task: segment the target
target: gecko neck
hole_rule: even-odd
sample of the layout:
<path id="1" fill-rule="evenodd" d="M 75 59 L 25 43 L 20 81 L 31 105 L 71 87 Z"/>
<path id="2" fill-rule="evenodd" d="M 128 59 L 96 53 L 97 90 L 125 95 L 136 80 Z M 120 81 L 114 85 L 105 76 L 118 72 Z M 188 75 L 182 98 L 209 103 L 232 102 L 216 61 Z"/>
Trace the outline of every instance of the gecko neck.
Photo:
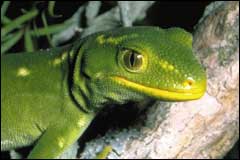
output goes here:
<path id="1" fill-rule="evenodd" d="M 90 96 L 89 91 L 86 85 L 88 76 L 87 78 L 84 74 L 82 74 L 81 68 L 82 64 L 83 48 L 84 40 L 79 40 L 81 41 L 76 44 L 74 44 L 70 51 L 68 55 L 68 72 L 66 76 L 66 81 L 68 86 L 68 90 L 72 100 L 78 107 L 80 109 L 85 112 L 90 113 L 91 113 L 95 112 L 90 105 Z"/>

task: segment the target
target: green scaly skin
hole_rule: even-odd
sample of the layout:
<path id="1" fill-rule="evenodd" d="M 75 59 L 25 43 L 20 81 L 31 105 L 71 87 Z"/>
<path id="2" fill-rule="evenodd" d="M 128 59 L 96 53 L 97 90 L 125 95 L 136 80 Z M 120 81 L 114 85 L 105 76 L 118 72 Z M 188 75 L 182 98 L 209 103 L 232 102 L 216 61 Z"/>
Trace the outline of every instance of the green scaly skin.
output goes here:
<path id="1" fill-rule="evenodd" d="M 133 27 L 131 28 L 121 28 L 110 31 L 96 33 L 63 48 L 53 49 L 49 51 L 42 51 L 38 53 L 10 54 L 1 57 L 1 139 L 1 150 L 4 151 L 30 145 L 36 143 L 28 158 L 55 158 L 62 154 L 64 150 L 77 140 L 83 133 L 97 113 L 108 104 L 122 104 L 130 101 L 139 101 L 149 98 L 172 101 L 181 101 L 197 99 L 203 95 L 206 89 L 206 75 L 203 69 L 195 57 L 192 48 L 192 35 L 179 28 L 161 29 L 157 27 Z"/>

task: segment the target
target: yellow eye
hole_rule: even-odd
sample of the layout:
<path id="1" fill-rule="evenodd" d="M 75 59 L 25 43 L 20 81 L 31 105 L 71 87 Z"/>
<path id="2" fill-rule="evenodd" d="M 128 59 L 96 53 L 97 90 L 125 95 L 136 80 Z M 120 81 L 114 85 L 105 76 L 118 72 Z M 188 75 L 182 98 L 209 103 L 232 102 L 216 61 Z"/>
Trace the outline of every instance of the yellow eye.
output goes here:
<path id="1" fill-rule="evenodd" d="M 144 59 L 143 55 L 142 55 L 137 52 L 133 50 L 127 49 L 126 48 L 123 52 L 122 57 L 123 63 L 126 69 L 130 70 L 128 71 L 136 72 L 140 70 L 141 70 L 141 69 L 143 65 L 143 57 Z"/>

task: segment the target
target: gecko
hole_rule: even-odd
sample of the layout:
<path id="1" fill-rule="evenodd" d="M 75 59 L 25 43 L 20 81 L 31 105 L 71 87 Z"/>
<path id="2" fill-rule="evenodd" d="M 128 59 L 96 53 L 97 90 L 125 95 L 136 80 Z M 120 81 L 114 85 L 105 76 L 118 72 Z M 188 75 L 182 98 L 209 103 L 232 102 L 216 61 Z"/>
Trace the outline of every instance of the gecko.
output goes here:
<path id="1" fill-rule="evenodd" d="M 192 46 L 192 35 L 183 29 L 175 27 L 164 29 L 159 27 L 147 26 L 140 26 L 136 27 L 124 27 L 106 31 L 99 32 L 78 40 L 66 46 L 52 49 L 45 51 L 39 51 L 32 53 L 8 54 L 1 56 L 1 151 L 6 151 L 31 145 L 35 145 L 34 146 L 27 158 L 56 158 L 62 154 L 69 146 L 79 139 L 96 115 L 100 112 L 102 108 L 110 104 L 124 104 L 130 101 L 134 101 L 138 102 L 147 99 L 170 101 L 185 101 L 198 99 L 202 97 L 206 90 L 206 74 L 204 69 L 198 60 Z"/>

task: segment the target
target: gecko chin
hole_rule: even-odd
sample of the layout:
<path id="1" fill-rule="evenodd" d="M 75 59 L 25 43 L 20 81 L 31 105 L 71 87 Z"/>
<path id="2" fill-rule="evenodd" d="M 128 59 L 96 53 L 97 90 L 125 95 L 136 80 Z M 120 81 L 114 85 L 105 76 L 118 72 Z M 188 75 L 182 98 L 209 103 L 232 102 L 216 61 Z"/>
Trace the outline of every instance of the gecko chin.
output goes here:
<path id="1" fill-rule="evenodd" d="M 201 98 L 203 96 L 206 89 L 206 82 L 204 81 L 197 86 L 194 87 L 194 89 L 183 89 L 169 90 L 156 88 L 145 86 L 141 84 L 128 80 L 125 78 L 117 76 L 114 76 L 110 78 L 112 79 L 112 80 L 121 85 L 132 89 L 136 91 L 138 91 L 151 97 L 152 97 L 163 100 L 176 101 L 182 101 L 193 100 Z"/>

